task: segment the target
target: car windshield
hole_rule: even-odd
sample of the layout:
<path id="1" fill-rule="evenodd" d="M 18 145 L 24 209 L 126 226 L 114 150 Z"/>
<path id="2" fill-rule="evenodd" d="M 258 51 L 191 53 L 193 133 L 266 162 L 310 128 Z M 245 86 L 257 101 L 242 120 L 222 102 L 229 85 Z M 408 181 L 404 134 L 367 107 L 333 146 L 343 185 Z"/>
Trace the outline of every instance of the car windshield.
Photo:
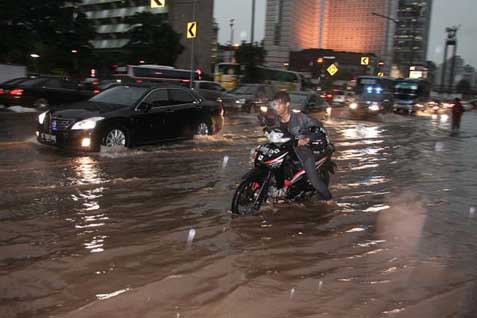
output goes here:
<path id="1" fill-rule="evenodd" d="M 90 99 L 90 101 L 102 103 L 117 104 L 117 105 L 132 106 L 143 96 L 148 89 L 143 87 L 119 86 L 121 87 L 114 87 L 103 92 L 97 95 Z"/>
<path id="2" fill-rule="evenodd" d="M 27 80 L 29 79 L 26 78 L 17 78 L 13 79 L 3 82 L 2 85 L 15 85 Z"/>
<path id="3" fill-rule="evenodd" d="M 239 86 L 234 89 L 230 91 L 231 93 L 235 94 L 252 95 L 256 92 L 256 87 L 252 86 Z"/>
<path id="4" fill-rule="evenodd" d="M 22 87 L 32 87 L 37 85 L 38 84 L 45 82 L 48 79 L 42 78 L 37 78 L 33 79 L 30 79 L 25 81 L 21 81 L 21 82 L 17 84 L 21 84 Z"/>
<path id="5" fill-rule="evenodd" d="M 302 94 L 289 94 L 291 102 L 291 104 L 298 104 L 302 105 L 306 103 L 307 97 L 306 95 Z"/>

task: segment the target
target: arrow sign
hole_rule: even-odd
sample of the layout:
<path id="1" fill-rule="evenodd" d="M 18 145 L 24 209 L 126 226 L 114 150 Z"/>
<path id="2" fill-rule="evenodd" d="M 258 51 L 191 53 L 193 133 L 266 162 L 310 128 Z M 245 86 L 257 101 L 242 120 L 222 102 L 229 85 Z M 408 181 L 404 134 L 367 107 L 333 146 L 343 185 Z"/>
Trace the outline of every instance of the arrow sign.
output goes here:
<path id="1" fill-rule="evenodd" d="M 197 22 L 195 21 L 191 22 L 188 22 L 187 27 L 187 38 L 189 39 L 198 37 L 197 36 Z"/>
<path id="2" fill-rule="evenodd" d="M 369 57 L 361 57 L 361 65 L 369 65 Z"/>
<path id="3" fill-rule="evenodd" d="M 150 7 L 153 8 L 164 8 L 165 6 L 165 0 L 150 0 Z"/>

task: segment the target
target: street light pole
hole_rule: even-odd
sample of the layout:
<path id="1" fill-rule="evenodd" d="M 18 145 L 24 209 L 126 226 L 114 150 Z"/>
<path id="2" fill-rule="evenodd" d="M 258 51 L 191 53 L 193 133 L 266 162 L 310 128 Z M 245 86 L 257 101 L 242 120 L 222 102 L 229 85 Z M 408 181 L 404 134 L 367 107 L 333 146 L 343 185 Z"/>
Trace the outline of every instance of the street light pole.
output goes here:
<path id="1" fill-rule="evenodd" d="M 388 40 L 389 28 L 386 33 L 385 48 L 385 55 L 390 59 L 386 62 L 389 62 L 390 66 L 390 70 L 392 69 L 392 65 L 394 61 L 394 56 L 393 58 L 392 50 L 388 48 L 389 38 Z M 400 21 L 389 16 L 384 15 L 374 12 L 370 13 L 374 16 L 382 18 L 387 20 L 393 22 L 396 26 L 399 25 Z"/>
<path id="2" fill-rule="evenodd" d="M 255 19 L 255 8 L 256 0 L 252 0 L 252 14 L 251 31 L 251 42 L 252 46 L 254 42 L 254 37 Z"/>
<path id="3" fill-rule="evenodd" d="M 192 90 L 193 86 L 193 82 L 195 75 L 194 66 L 194 62 L 195 38 L 192 38 L 191 53 L 190 72 L 190 87 Z M 196 4 L 197 0 L 193 0 L 193 19 L 192 19 L 195 23 L 196 19 Z"/>

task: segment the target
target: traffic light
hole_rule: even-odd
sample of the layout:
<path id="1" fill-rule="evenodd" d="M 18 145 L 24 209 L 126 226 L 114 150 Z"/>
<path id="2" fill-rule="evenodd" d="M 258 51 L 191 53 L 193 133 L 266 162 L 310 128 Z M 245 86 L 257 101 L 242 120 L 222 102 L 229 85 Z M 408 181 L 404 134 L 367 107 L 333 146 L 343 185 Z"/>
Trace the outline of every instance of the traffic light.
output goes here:
<path id="1" fill-rule="evenodd" d="M 317 59 L 317 63 L 319 64 L 323 64 L 323 60 L 324 61 L 322 57 L 320 57 Z"/>

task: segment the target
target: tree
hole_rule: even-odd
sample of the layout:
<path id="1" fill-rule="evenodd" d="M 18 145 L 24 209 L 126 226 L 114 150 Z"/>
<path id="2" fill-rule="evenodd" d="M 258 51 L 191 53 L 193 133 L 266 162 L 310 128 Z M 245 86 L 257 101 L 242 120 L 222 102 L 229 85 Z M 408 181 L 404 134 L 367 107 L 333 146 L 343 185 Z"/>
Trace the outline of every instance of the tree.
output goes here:
<path id="1" fill-rule="evenodd" d="M 258 74 L 256 68 L 256 66 L 263 64 L 264 60 L 265 60 L 266 52 L 262 46 L 255 45 L 250 43 L 244 43 L 237 49 L 235 53 L 235 57 L 238 63 L 244 66 L 244 76 L 243 78 L 244 82 L 255 82 L 259 81 Z"/>
<path id="2" fill-rule="evenodd" d="M 129 52 L 130 64 L 136 64 L 140 61 L 143 60 L 150 64 L 168 65 L 173 66 L 178 56 L 183 52 L 184 48 L 180 43 L 181 35 L 173 30 L 171 26 L 164 21 L 163 17 L 147 12 L 137 13 L 129 22 L 132 27 L 129 32 L 130 40 L 125 47 Z"/>
<path id="3" fill-rule="evenodd" d="M 471 85 L 469 81 L 465 79 L 461 79 L 463 80 L 459 81 L 456 87 L 457 93 L 464 94 L 462 95 L 467 95 L 471 94 Z"/>

